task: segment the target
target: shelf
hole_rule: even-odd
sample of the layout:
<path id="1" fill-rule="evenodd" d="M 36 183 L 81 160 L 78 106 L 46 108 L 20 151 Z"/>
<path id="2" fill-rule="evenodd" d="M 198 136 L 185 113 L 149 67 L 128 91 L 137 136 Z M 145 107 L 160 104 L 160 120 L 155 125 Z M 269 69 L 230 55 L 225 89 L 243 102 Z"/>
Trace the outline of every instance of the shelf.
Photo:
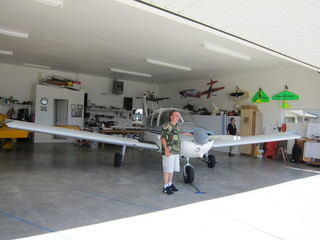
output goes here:
<path id="1" fill-rule="evenodd" d="M 117 109 L 101 108 L 87 108 L 86 111 L 105 111 L 120 112 L 128 112 L 128 113 L 132 111 L 128 110 L 122 109 Z"/>
<path id="2" fill-rule="evenodd" d="M 0 105 L 5 106 L 26 106 L 31 107 L 32 105 L 33 104 L 29 104 L 17 103 L 0 103 Z"/>

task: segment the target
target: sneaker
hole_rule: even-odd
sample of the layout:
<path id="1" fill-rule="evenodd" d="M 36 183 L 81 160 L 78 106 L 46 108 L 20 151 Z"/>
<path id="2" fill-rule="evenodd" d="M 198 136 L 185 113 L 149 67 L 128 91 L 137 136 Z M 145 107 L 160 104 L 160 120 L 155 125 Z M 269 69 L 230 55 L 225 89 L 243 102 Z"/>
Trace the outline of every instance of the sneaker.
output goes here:
<path id="1" fill-rule="evenodd" d="M 170 187 L 165 187 L 167 188 L 163 188 L 163 192 L 168 194 L 169 195 L 173 194 L 173 192 Z"/>
<path id="2" fill-rule="evenodd" d="M 180 190 L 178 189 L 172 184 L 169 188 L 174 192 L 176 192 Z"/>

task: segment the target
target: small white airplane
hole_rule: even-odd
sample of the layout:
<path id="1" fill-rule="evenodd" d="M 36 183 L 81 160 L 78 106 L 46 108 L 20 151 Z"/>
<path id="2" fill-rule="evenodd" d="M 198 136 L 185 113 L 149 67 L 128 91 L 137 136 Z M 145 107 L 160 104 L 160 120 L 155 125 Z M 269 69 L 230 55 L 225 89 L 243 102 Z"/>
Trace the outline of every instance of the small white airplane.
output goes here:
<path id="1" fill-rule="evenodd" d="M 232 146 L 239 145 L 259 143 L 275 141 L 294 139 L 300 138 L 300 135 L 292 133 L 282 133 L 240 137 L 241 136 L 223 135 L 216 135 L 195 124 L 193 118 L 187 111 L 178 109 L 180 116 L 179 126 L 182 132 L 192 133 L 192 136 L 181 134 L 181 159 L 186 161 L 183 170 L 183 175 L 185 183 L 192 183 L 194 180 L 194 171 L 192 166 L 189 161 L 190 158 L 199 158 L 206 162 L 209 168 L 213 168 L 216 164 L 215 155 L 209 155 L 210 149 L 216 147 Z M 132 147 L 153 150 L 157 151 L 161 153 L 161 141 L 160 137 L 162 126 L 165 122 L 169 120 L 169 114 L 172 108 L 161 108 L 148 116 L 144 122 L 144 132 L 140 140 L 135 139 L 89 132 L 64 128 L 53 126 L 48 126 L 35 123 L 26 122 L 8 119 L 6 123 L 8 127 L 18 129 L 55 135 L 59 135 L 79 139 L 83 139 L 122 146 L 122 152 L 115 153 L 114 160 L 115 167 L 119 167 L 125 156 L 126 147 Z"/>

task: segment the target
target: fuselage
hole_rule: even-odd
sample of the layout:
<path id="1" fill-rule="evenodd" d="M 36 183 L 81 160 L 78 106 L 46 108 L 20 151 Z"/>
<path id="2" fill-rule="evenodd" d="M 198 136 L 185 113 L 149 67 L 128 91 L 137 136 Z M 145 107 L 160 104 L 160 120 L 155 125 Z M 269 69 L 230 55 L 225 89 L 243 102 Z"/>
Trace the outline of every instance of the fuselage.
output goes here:
<path id="1" fill-rule="evenodd" d="M 201 157 L 205 154 L 212 148 L 213 142 L 206 139 L 205 140 L 206 136 L 213 134 L 212 132 L 204 130 L 203 128 L 195 124 L 193 119 L 187 111 L 179 109 L 177 109 L 180 115 L 180 119 L 178 123 L 180 129 L 183 134 L 183 132 L 194 133 L 195 131 L 198 133 L 191 136 L 181 134 L 181 151 L 180 155 L 184 157 L 192 158 Z M 165 122 L 169 121 L 169 112 L 174 108 L 161 108 L 153 113 L 153 114 L 148 116 L 144 122 L 143 127 L 144 125 L 145 131 L 143 137 L 144 141 L 156 143 L 159 147 L 160 153 L 162 148 L 161 140 L 161 136 L 162 126 Z M 200 137 L 200 141 L 198 140 Z M 198 143 L 201 142 L 201 144 Z"/>

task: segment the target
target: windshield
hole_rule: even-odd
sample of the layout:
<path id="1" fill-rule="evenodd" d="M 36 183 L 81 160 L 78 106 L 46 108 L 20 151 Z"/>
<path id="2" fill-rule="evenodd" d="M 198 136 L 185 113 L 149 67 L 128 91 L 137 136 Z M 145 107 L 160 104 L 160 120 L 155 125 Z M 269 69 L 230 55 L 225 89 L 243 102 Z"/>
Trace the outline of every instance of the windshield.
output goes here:
<path id="1" fill-rule="evenodd" d="M 189 113 L 189 112 L 182 110 L 178 110 L 179 113 L 181 117 L 180 116 L 179 122 L 194 122 L 194 120 L 190 114 Z M 170 109 L 161 112 L 159 125 L 163 125 L 166 122 L 170 120 L 169 115 L 171 111 L 171 109 Z"/>
<path id="2" fill-rule="evenodd" d="M 193 118 L 190 114 L 189 112 L 181 110 L 179 110 L 180 116 L 181 116 L 180 120 L 181 122 L 181 117 L 183 121 L 186 122 L 195 122 Z"/>

